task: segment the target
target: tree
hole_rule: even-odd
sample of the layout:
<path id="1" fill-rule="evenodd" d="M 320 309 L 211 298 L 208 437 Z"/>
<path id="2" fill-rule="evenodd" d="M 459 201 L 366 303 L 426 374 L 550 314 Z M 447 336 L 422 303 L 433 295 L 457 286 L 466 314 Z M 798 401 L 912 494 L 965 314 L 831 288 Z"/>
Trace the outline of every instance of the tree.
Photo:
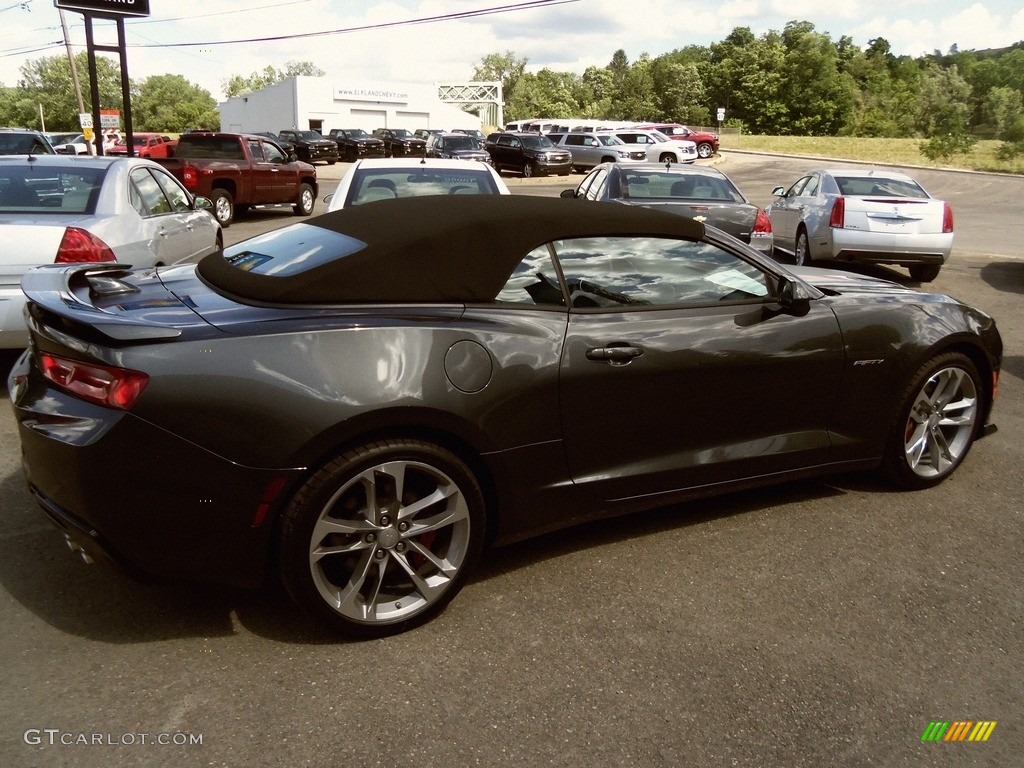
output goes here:
<path id="1" fill-rule="evenodd" d="M 781 95 L 789 109 L 785 132 L 800 135 L 834 135 L 844 125 L 852 109 L 854 85 L 852 78 L 839 70 L 839 52 L 827 34 L 817 33 L 810 22 L 789 22 L 782 33 L 781 41 L 785 51 L 782 67 Z"/>
<path id="2" fill-rule="evenodd" d="M 79 108 L 72 82 L 69 62 L 67 56 L 54 56 L 28 61 L 20 69 L 21 77 L 16 85 L 0 103 L 0 123 L 41 129 L 40 112 L 41 107 L 47 131 L 68 131 L 79 130 Z M 119 66 L 107 57 L 98 56 L 96 62 L 101 108 L 123 109 Z M 75 59 L 87 112 L 91 111 L 88 74 L 88 54 L 83 52 L 76 55 Z"/>
<path id="3" fill-rule="evenodd" d="M 254 72 L 247 77 L 240 75 L 233 75 L 222 83 L 226 98 L 231 98 L 247 94 L 279 83 L 291 77 L 302 76 L 324 76 L 325 72 L 310 62 L 306 61 L 289 61 L 283 70 L 278 69 L 271 65 L 266 66 L 263 70 Z"/>
<path id="4" fill-rule="evenodd" d="M 516 57 L 512 51 L 508 51 L 504 54 L 490 54 L 482 58 L 480 65 L 474 68 L 474 72 L 471 80 L 487 82 L 501 82 L 503 95 L 506 100 L 510 99 L 515 90 L 519 80 L 523 75 L 528 59 Z"/>
<path id="5" fill-rule="evenodd" d="M 220 126 L 220 118 L 215 101 L 209 92 L 185 80 L 182 76 L 169 74 L 149 77 L 142 81 L 132 99 L 133 113 L 133 123 L 139 130 L 163 133 L 179 132 L 189 127 Z"/>
<path id="6" fill-rule="evenodd" d="M 969 131 L 965 111 L 960 105 L 953 103 L 946 103 L 931 117 L 932 132 L 929 140 L 920 144 L 921 153 L 932 160 L 948 160 L 955 154 L 966 154 L 970 152 L 976 141 Z"/>

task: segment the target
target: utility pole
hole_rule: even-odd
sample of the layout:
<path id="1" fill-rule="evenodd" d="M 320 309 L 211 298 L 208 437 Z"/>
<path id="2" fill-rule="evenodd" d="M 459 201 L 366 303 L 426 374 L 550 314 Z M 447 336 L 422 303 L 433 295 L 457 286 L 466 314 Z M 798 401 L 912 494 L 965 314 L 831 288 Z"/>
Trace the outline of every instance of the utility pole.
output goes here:
<path id="1" fill-rule="evenodd" d="M 80 115 L 85 113 L 85 107 L 77 71 L 77 67 L 75 59 L 69 39 L 67 26 L 63 9 L 58 9 L 60 18 L 64 41 L 69 62 L 72 80 L 77 100 Z M 91 142 L 87 142 L 90 154 L 93 154 L 93 146 Z"/>

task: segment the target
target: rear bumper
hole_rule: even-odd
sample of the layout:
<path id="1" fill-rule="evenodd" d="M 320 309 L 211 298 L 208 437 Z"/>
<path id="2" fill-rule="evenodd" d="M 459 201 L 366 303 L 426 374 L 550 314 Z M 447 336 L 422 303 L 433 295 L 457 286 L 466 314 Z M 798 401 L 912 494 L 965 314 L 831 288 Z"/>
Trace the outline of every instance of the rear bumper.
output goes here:
<path id="1" fill-rule="evenodd" d="M 298 470 L 277 471 L 240 466 L 130 414 L 86 403 L 50 386 L 31 368 L 27 354 L 13 368 L 8 384 L 20 436 L 24 474 L 34 498 L 67 538 L 95 559 L 110 560 L 135 575 L 225 583 L 240 586 L 255 586 L 265 580 L 274 516 L 268 513 L 261 525 L 253 525 L 268 486 L 284 476 L 285 487 Z"/>
<path id="2" fill-rule="evenodd" d="M 953 233 L 917 235 L 840 229 L 831 229 L 831 250 L 822 257 L 843 261 L 867 263 L 881 263 L 905 265 L 922 264 L 942 265 L 948 259 L 952 249 Z"/>

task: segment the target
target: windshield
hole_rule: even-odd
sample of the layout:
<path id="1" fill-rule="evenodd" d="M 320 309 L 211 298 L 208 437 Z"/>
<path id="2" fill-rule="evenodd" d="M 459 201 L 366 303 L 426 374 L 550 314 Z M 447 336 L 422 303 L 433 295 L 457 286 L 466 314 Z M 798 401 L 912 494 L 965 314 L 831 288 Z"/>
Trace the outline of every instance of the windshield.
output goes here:
<path id="1" fill-rule="evenodd" d="M 402 168 L 362 169 L 356 172 L 345 206 L 359 205 L 380 200 L 431 195 L 500 194 L 491 174 L 487 170 L 474 168 L 446 169 L 417 166 L 413 168 Z"/>
<path id="2" fill-rule="evenodd" d="M 23 165 L 0 165 L 0 213 L 29 212 L 36 214 L 76 214 L 91 213 L 93 205 L 107 168 L 84 167 L 77 164 L 60 167 L 47 166 L 42 168 L 36 168 L 27 164 Z"/>
<path id="3" fill-rule="evenodd" d="M 405 129 L 396 129 L 392 131 L 394 135 L 399 138 L 414 138 L 412 133 Z"/>
<path id="4" fill-rule="evenodd" d="M 447 137 L 445 140 L 445 148 L 451 150 L 476 150 L 478 147 L 476 140 L 468 136 L 459 136 L 457 137 Z"/>
<path id="5" fill-rule="evenodd" d="M 361 129 L 347 130 L 346 133 L 349 138 L 370 138 L 369 134 L 365 131 Z"/>
<path id="6" fill-rule="evenodd" d="M 836 176 L 835 180 L 839 187 L 841 194 L 848 196 L 860 196 L 926 198 L 930 197 L 918 184 L 911 180 L 884 177 L 877 176 Z"/>
<path id="7" fill-rule="evenodd" d="M 301 139 L 306 140 L 318 140 L 323 138 L 322 136 L 314 131 L 300 131 L 296 133 Z"/>
<path id="8" fill-rule="evenodd" d="M 606 146 L 612 146 L 621 145 L 625 143 L 616 136 L 600 134 L 597 137 L 602 144 Z"/>
<path id="9" fill-rule="evenodd" d="M 538 135 L 536 136 L 530 135 L 521 137 L 522 144 L 526 147 L 537 149 L 543 149 L 554 148 L 554 145 L 548 137 Z"/>

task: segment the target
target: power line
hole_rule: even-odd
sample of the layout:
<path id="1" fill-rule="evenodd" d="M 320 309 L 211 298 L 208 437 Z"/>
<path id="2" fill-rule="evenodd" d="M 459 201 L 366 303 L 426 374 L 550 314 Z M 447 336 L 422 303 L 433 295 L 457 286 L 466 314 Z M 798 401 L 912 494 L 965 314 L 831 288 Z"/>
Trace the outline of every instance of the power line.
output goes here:
<path id="1" fill-rule="evenodd" d="M 268 42 L 325 36 L 424 24 L 478 17 L 578 2 L 580 0 L 527 0 L 514 4 L 474 10 L 376 24 L 322 31 L 256 38 L 181 43 L 153 44 L 130 44 L 126 47 L 139 48 L 165 48 L 211 46 Z"/>

